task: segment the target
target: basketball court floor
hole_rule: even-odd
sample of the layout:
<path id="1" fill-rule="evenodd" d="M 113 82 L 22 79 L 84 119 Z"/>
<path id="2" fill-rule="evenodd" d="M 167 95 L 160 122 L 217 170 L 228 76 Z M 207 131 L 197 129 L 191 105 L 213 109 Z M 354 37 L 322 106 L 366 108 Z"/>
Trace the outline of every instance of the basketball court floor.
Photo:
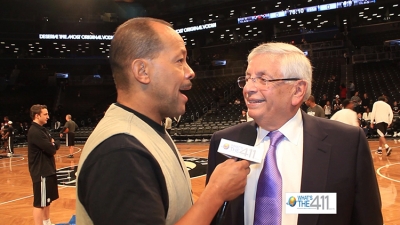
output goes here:
<path id="1" fill-rule="evenodd" d="M 27 147 L 21 147 L 14 150 L 16 155 L 11 158 L 5 157 L 0 159 L 0 224 L 5 225 L 29 225 L 33 224 L 32 207 L 33 198 L 32 193 L 32 184 L 29 174 L 27 156 Z M 400 224 L 400 139 L 388 138 L 388 143 L 393 149 L 392 154 L 388 158 L 384 153 L 382 156 L 375 154 L 378 144 L 378 140 L 369 140 L 369 143 L 382 199 L 382 209 L 385 225 L 392 225 Z M 83 145 L 75 146 L 74 158 L 67 158 L 68 154 L 68 147 L 62 146 L 56 155 L 57 174 L 59 179 L 59 192 L 60 198 L 52 203 L 50 213 L 52 222 L 56 224 L 68 224 L 75 212 L 76 193 L 75 184 L 75 173 Z M 194 199 L 197 200 L 204 188 L 205 182 L 205 175 L 207 163 L 208 143 L 194 143 L 176 143 L 181 155 L 185 158 L 186 165 L 192 178 L 193 194 Z M 2 152 L 1 156 L 7 155 Z"/>

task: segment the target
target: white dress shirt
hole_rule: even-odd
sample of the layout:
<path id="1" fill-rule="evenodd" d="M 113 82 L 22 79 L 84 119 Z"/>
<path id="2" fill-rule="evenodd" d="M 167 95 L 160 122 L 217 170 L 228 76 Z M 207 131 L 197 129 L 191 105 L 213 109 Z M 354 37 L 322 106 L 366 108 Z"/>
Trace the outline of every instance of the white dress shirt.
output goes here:
<path id="1" fill-rule="evenodd" d="M 300 192 L 301 184 L 303 153 L 303 123 L 300 108 L 295 116 L 282 126 L 279 130 L 285 137 L 278 145 L 276 151 L 277 163 L 282 179 L 282 225 L 297 225 L 298 214 L 285 214 L 286 210 L 285 193 L 290 192 Z M 251 170 L 247 178 L 247 183 L 244 195 L 244 215 L 245 225 L 253 225 L 254 221 L 255 202 L 258 180 L 264 163 L 259 164 L 253 164 L 249 166 Z M 257 133 L 257 138 L 254 146 L 264 150 L 263 162 L 270 144 L 269 137 L 264 138 L 270 132 L 259 127 Z"/>

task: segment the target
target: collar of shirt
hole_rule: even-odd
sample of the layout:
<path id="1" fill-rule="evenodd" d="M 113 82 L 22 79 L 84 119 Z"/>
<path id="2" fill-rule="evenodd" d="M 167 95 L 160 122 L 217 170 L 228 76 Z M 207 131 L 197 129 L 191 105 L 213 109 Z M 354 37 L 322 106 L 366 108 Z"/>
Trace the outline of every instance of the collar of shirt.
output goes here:
<path id="1" fill-rule="evenodd" d="M 146 116 L 128 107 L 117 102 L 115 105 L 124 109 L 132 113 L 148 124 L 150 126 L 159 133 L 164 134 L 166 133 L 164 128 L 165 127 L 160 124 L 157 123 Z M 161 124 L 161 121 L 160 122 Z"/>
<path id="2" fill-rule="evenodd" d="M 299 141 L 299 137 L 298 133 L 303 131 L 303 127 L 301 111 L 300 108 L 295 115 L 280 128 L 278 130 L 284 135 L 287 140 L 297 146 Z M 255 144 L 255 146 L 257 146 L 262 142 L 264 138 L 271 131 L 268 131 L 260 127 L 258 127 L 257 138 Z"/>

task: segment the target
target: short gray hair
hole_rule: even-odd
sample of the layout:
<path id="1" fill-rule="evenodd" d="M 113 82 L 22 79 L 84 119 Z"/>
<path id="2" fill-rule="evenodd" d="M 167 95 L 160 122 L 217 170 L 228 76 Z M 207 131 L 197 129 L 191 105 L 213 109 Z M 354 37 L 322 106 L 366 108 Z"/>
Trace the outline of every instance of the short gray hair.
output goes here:
<path id="1" fill-rule="evenodd" d="M 271 42 L 269 43 L 264 43 L 258 46 L 252 50 L 248 56 L 248 61 L 250 61 L 254 56 L 262 54 L 268 54 L 273 55 L 279 59 L 281 64 L 281 72 L 284 78 L 299 78 L 303 80 L 307 83 L 307 89 L 303 101 L 306 101 L 311 94 L 312 76 L 312 67 L 310 61 L 301 50 L 293 45 L 285 43 L 277 42 Z"/>

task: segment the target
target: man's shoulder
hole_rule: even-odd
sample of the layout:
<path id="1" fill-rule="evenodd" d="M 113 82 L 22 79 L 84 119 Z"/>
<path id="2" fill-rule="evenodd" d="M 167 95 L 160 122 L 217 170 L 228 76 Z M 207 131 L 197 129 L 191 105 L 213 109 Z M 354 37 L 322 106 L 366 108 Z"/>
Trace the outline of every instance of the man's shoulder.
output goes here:
<path id="1" fill-rule="evenodd" d="M 107 138 L 103 141 L 97 146 L 96 145 L 95 149 L 100 148 L 104 149 L 106 151 L 111 151 L 116 149 L 131 148 L 136 148 L 145 149 L 145 148 L 137 138 L 131 135 L 121 133 L 113 135 Z"/>
<path id="2" fill-rule="evenodd" d="M 130 135 L 121 133 L 120 134 L 116 134 L 108 138 L 103 141 L 93 149 L 85 160 L 84 166 L 89 166 L 95 164 L 99 162 L 103 159 L 107 159 L 111 157 L 116 157 L 122 159 L 134 158 L 143 157 L 149 159 L 154 160 L 152 155 L 148 149 L 136 138 Z"/>

